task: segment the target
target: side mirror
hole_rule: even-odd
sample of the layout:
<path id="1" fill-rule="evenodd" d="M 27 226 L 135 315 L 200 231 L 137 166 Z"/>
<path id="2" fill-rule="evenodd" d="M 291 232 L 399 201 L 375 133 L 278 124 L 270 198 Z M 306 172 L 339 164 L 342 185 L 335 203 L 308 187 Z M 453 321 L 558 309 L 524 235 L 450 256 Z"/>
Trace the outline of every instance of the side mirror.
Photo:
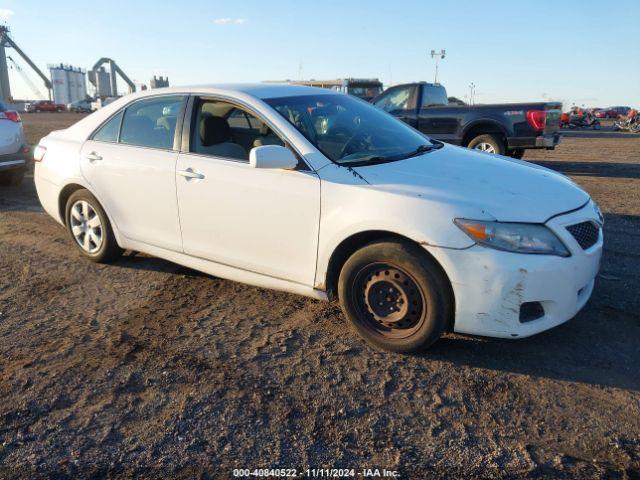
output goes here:
<path id="1" fill-rule="evenodd" d="M 274 169 L 293 169 L 298 165 L 298 161 L 294 154 L 287 148 L 279 145 L 265 145 L 252 148 L 249 157 L 249 162 L 251 166 L 255 168 Z"/>

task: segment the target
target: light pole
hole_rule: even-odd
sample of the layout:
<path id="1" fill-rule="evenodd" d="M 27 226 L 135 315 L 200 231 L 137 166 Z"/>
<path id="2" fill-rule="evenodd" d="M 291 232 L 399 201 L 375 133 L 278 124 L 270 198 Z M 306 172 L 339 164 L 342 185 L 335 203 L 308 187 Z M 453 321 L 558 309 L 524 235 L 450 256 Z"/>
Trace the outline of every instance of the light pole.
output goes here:
<path id="1" fill-rule="evenodd" d="M 475 103 L 475 91 L 476 87 L 475 83 L 471 82 L 469 86 L 470 92 L 470 105 L 474 105 Z"/>
<path id="2" fill-rule="evenodd" d="M 439 60 L 444 59 L 446 51 L 443 49 L 437 52 L 435 50 L 431 50 L 431 58 L 435 58 L 435 74 L 434 83 L 437 83 L 438 69 L 438 64 Z"/>

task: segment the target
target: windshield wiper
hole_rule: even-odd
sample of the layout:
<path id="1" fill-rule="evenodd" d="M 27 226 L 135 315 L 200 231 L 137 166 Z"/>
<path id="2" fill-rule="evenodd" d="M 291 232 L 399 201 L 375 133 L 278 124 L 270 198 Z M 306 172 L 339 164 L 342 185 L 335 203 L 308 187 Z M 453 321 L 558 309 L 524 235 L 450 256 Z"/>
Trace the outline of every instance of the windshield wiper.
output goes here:
<path id="1" fill-rule="evenodd" d="M 346 166 L 356 166 L 354 167 L 361 166 L 370 165 L 388 162 L 396 160 L 396 157 L 374 156 L 368 157 L 351 160 L 337 162 L 340 164 Z"/>
<path id="2" fill-rule="evenodd" d="M 413 151 L 405 155 L 403 158 L 409 158 L 421 155 L 421 154 L 426 153 L 440 148 L 444 145 L 443 144 L 439 142 L 431 145 L 425 144 L 421 145 Z"/>
<path id="3" fill-rule="evenodd" d="M 379 156 L 363 157 L 351 160 L 342 160 L 337 163 L 354 167 L 371 165 L 401 160 L 417 156 L 440 148 L 445 145 L 441 142 L 431 140 L 432 144 L 425 144 L 421 145 L 413 151 L 406 154 L 393 155 L 387 156 Z"/>

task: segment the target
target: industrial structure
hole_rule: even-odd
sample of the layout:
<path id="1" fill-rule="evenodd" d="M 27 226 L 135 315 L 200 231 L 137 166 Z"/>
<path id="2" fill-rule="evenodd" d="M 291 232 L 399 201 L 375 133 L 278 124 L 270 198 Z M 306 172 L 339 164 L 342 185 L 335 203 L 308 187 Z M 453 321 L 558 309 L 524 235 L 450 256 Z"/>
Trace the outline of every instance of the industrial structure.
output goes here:
<path id="1" fill-rule="evenodd" d="M 157 77 L 154 75 L 152 79 L 150 81 L 150 88 L 153 89 L 169 87 L 169 81 L 168 77 L 162 77 L 164 76 Z"/>
<path id="2" fill-rule="evenodd" d="M 48 91 L 48 96 L 51 100 L 52 83 L 40 69 L 35 64 L 18 46 L 9 36 L 9 28 L 6 26 L 0 26 L 0 100 L 10 102 L 13 100 L 9 81 L 8 60 L 14 65 L 23 78 L 27 78 L 22 70 L 11 56 L 7 56 L 6 51 L 7 48 L 13 48 L 16 52 L 42 80 Z M 35 86 L 31 82 L 27 80 L 27 84 L 33 89 Z"/>
<path id="3" fill-rule="evenodd" d="M 90 82 L 95 88 L 95 98 L 102 101 L 108 98 L 119 96 L 117 81 L 118 75 L 128 87 L 128 93 L 136 92 L 135 84 L 116 63 L 113 59 L 105 57 L 100 58 L 88 72 L 80 68 L 62 64 L 48 65 L 50 73 L 50 78 L 42 72 L 9 35 L 10 31 L 7 26 L 0 25 L 0 102 L 14 103 L 9 76 L 9 68 L 14 69 L 22 78 L 33 94 L 34 98 L 41 99 L 46 98 L 65 105 L 80 100 L 87 99 L 87 73 Z M 34 83 L 16 60 L 17 56 L 21 57 L 31 70 L 35 72 L 42 81 L 46 90 L 46 95 Z M 154 77 L 151 81 L 151 88 L 161 88 L 169 85 L 168 77 Z M 18 55 L 8 54 L 6 50 L 12 48 Z"/>
<path id="4" fill-rule="evenodd" d="M 116 63 L 115 61 L 107 57 L 103 57 L 97 61 L 93 67 L 88 73 L 89 81 L 96 89 L 96 97 L 104 98 L 118 96 L 117 79 L 118 74 L 129 88 L 129 94 L 136 91 L 135 85 Z M 109 68 L 109 72 L 105 71 L 104 64 L 108 64 Z"/>
<path id="5" fill-rule="evenodd" d="M 65 105 L 80 100 L 84 100 L 87 98 L 86 77 L 86 73 L 83 69 L 61 64 L 48 66 L 50 72 L 53 89 L 53 100 L 57 103 Z"/>

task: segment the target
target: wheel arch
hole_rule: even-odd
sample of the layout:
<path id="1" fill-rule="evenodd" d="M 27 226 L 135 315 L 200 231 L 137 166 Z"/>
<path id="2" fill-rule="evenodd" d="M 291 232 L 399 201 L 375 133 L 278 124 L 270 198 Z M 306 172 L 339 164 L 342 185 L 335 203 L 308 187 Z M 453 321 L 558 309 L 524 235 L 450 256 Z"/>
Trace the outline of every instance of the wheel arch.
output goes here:
<path id="1" fill-rule="evenodd" d="M 67 225 L 66 212 L 66 205 L 68 200 L 73 193 L 79 190 L 83 189 L 90 190 L 86 186 L 76 183 L 71 183 L 64 186 L 60 192 L 58 199 L 58 213 L 59 217 L 62 221 L 65 226 Z"/>
<path id="2" fill-rule="evenodd" d="M 472 139 L 479 135 L 486 134 L 497 134 L 503 138 L 506 148 L 506 140 L 508 136 L 508 133 L 506 129 L 501 123 L 496 120 L 488 118 L 480 119 L 473 122 L 466 126 L 463 132 L 461 145 L 466 147 Z"/>
<path id="3" fill-rule="evenodd" d="M 106 214 L 112 229 L 118 245 L 122 247 L 123 246 L 122 237 L 117 226 L 117 225 L 109 211 L 105 208 L 105 204 L 97 194 L 87 185 L 76 181 L 72 181 L 64 186 L 60 191 L 58 198 L 58 214 L 60 219 L 65 227 L 67 226 L 66 211 L 66 204 L 71 195 L 75 192 L 82 189 L 87 190 L 90 194 L 94 196 Z"/>
<path id="4" fill-rule="evenodd" d="M 334 249 L 329 259 L 326 270 L 324 286 L 329 299 L 334 300 L 338 299 L 338 281 L 342 268 L 349 257 L 359 249 L 373 242 L 385 240 L 392 240 L 410 244 L 418 248 L 420 252 L 431 260 L 436 265 L 443 277 L 448 287 L 448 297 L 450 300 L 451 315 L 450 322 L 447 331 L 453 331 L 453 325 L 455 317 L 455 300 L 453 287 L 448 275 L 438 260 L 432 255 L 418 242 L 408 237 L 394 232 L 382 230 L 368 230 L 355 233 L 342 240 Z"/>

